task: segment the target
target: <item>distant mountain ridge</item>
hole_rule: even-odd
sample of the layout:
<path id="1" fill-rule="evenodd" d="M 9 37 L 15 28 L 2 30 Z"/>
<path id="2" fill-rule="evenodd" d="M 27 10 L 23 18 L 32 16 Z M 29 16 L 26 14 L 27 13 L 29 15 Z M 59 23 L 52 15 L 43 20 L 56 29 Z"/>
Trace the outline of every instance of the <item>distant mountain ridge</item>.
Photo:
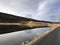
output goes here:
<path id="1" fill-rule="evenodd" d="M 1 12 L 0 13 L 0 22 L 13 22 L 11 23 L 16 22 L 27 21 L 33 21 L 42 22 L 53 23 L 60 23 L 60 22 L 51 22 L 47 21 L 37 20 L 29 18 L 16 16 L 14 15 Z"/>

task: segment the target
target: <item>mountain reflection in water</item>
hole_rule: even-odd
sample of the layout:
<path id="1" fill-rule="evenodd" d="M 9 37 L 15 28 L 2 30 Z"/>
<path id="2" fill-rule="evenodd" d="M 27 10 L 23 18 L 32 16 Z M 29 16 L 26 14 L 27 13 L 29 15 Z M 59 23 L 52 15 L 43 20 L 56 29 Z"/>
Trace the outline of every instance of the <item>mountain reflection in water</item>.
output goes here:
<path id="1" fill-rule="evenodd" d="M 0 34 L 0 45 L 18 45 L 22 42 L 26 40 L 29 40 L 36 36 L 41 34 L 41 33 L 51 29 L 51 27 L 47 27 L 43 28 L 39 28 L 31 29 L 24 31 L 19 31 L 11 33 L 4 34 Z"/>

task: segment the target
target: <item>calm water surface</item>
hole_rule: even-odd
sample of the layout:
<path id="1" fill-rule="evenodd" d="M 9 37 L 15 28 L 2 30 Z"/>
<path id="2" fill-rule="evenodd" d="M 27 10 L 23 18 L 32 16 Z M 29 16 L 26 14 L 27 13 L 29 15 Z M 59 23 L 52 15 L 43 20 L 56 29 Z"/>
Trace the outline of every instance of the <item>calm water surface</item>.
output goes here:
<path id="1" fill-rule="evenodd" d="M 41 33 L 51 29 L 51 27 L 46 27 L 44 28 L 37 28 L 24 31 L 20 31 L 11 33 L 4 34 L 0 34 L 0 45 L 18 45 L 22 42 L 26 40 L 32 39 L 34 37 L 41 34 Z"/>

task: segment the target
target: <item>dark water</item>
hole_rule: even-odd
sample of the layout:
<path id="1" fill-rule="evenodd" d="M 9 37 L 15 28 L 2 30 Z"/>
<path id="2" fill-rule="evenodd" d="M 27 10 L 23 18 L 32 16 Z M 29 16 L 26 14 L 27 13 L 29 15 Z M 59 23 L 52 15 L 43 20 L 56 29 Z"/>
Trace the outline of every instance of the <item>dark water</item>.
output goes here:
<path id="1" fill-rule="evenodd" d="M 12 32 L 24 30 L 28 29 L 32 29 L 31 28 L 26 26 L 22 26 L 12 25 L 0 25 L 0 34 L 11 33 Z"/>
<path id="2" fill-rule="evenodd" d="M 13 32 L 20 31 L 24 30 L 29 29 L 39 28 L 37 25 L 37 27 L 33 27 L 23 26 L 11 25 L 0 25 L 0 34 L 10 33 Z M 47 27 L 49 26 L 43 26 L 39 27 L 42 28 Z"/>
<path id="3" fill-rule="evenodd" d="M 32 39 L 34 37 L 41 34 L 41 33 L 51 29 L 51 27 L 48 27 L 44 28 L 39 28 L 31 29 L 24 31 L 19 31 L 10 33 L 4 34 L 0 34 L 0 45 L 18 45 L 22 42 L 26 40 Z"/>

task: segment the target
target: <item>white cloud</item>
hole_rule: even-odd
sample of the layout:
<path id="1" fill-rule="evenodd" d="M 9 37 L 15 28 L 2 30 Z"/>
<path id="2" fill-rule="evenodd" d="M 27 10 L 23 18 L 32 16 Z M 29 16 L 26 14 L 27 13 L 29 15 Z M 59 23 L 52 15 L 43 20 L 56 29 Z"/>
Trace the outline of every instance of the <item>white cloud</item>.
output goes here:
<path id="1" fill-rule="evenodd" d="M 12 14 L 17 14 L 17 16 L 25 16 L 29 14 L 33 15 L 36 10 L 38 3 L 40 0 L 0 0 L 1 3 L 0 4 L 2 4 L 0 6 L 2 5 L 4 7 L 8 8 L 9 10 L 6 11 L 5 8 L 1 9 L 4 10 L 4 12 L 7 12 L 8 13 L 9 12 L 9 13 L 12 13 Z M 13 13 L 10 11 L 11 10 L 13 11 Z M 7 12 L 8 11 L 8 12 Z"/>
<path id="2" fill-rule="evenodd" d="M 58 0 L 44 0 L 46 1 L 41 1 L 43 2 L 39 3 L 37 14 L 36 13 L 35 19 L 41 20 L 52 21 L 56 21 L 57 20 L 58 21 L 60 19 L 56 18 L 59 17 L 60 15 L 58 16 L 57 13 L 58 10 L 56 9 L 52 10 L 54 7 L 55 9 L 54 4 L 56 7 L 56 2 L 57 3 L 60 1 Z M 55 15 L 53 15 L 53 11 L 56 10 Z M 60 9 L 60 8 L 59 7 L 59 9 Z M 59 12 L 58 11 L 58 13 L 59 13 Z M 54 18 L 53 19 L 53 17 L 54 17 Z"/>
<path id="3" fill-rule="evenodd" d="M 52 10 L 52 8 L 54 8 L 54 6 L 56 3 L 60 2 L 60 0 L 0 0 L 0 11 L 2 11 L 2 12 L 10 13 L 16 15 L 17 16 L 31 17 L 35 19 L 38 19 L 38 20 L 48 20 L 48 21 L 54 21 L 54 19 L 52 18 L 53 14 L 51 10 Z M 57 14 L 58 9 L 55 14 Z M 50 19 L 53 19 L 53 20 Z M 3 8 L 2 7 L 3 7 Z M 51 12 L 50 12 L 51 11 Z M 56 16 L 56 15 L 55 15 Z M 57 19 L 57 18 L 56 19 Z"/>

